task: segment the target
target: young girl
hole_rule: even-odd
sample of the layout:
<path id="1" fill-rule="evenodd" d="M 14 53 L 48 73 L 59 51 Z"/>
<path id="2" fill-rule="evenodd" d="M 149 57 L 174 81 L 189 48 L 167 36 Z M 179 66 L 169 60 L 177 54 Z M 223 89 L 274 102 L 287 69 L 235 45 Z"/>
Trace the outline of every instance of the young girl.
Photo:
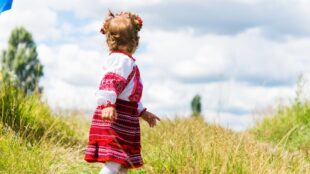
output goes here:
<path id="1" fill-rule="evenodd" d="M 99 174 L 126 173 L 128 169 L 141 167 L 144 163 L 141 154 L 140 129 L 139 118 L 144 119 L 152 127 L 156 125 L 156 120 L 161 121 L 157 116 L 147 111 L 140 101 L 142 94 L 143 87 L 140 76 L 139 70 L 132 55 L 138 47 L 139 39 L 138 33 L 142 26 L 142 21 L 139 16 L 128 12 L 124 12 L 115 15 L 109 12 L 108 16 L 104 22 L 100 32 L 106 36 L 106 41 L 110 51 L 109 56 L 104 61 L 104 74 L 101 80 L 98 91 L 96 92 L 98 105 L 93 115 L 92 121 L 89 134 L 89 140 L 84 159 L 88 162 L 101 162 L 105 164 Z"/>

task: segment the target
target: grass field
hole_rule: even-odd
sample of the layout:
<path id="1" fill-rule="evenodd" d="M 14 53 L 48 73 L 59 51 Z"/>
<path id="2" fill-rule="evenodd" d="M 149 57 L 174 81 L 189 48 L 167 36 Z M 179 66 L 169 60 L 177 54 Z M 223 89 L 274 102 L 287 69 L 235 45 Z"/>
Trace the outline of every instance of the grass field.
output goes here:
<path id="1" fill-rule="evenodd" d="M 279 107 L 279 111 L 274 115 L 268 117 L 251 130 L 237 133 L 219 126 L 206 123 L 202 118 L 183 118 L 177 117 L 173 120 L 165 119 L 160 122 L 158 126 L 151 128 L 141 120 L 142 138 L 142 153 L 145 164 L 143 168 L 128 171 L 131 173 L 154 173 L 158 174 L 187 173 L 296 173 L 310 173 L 309 147 L 310 143 L 309 110 L 309 102 L 300 101 L 288 106 Z M 54 114 L 46 104 L 40 100 L 38 95 L 27 97 L 21 96 L 16 90 L 2 87 L 0 95 L 0 120 L 0 173 L 17 174 L 39 174 L 48 173 L 55 174 L 98 173 L 103 164 L 91 164 L 83 161 L 83 151 L 86 146 L 89 121 L 84 116 L 77 112 Z"/>

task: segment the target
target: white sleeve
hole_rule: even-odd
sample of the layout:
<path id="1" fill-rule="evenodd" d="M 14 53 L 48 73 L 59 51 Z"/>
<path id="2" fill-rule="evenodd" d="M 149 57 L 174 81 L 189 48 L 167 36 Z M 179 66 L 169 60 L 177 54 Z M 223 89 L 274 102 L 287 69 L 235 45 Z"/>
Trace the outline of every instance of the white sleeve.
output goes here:
<path id="1" fill-rule="evenodd" d="M 97 98 L 97 104 L 99 105 L 110 106 L 115 106 L 115 104 L 116 100 L 119 95 L 124 89 L 126 87 L 127 79 L 132 70 L 134 65 L 133 61 L 119 54 L 112 54 L 106 59 L 104 67 L 105 69 L 105 73 L 102 78 L 100 82 L 99 89 L 97 90 L 95 94 Z"/>

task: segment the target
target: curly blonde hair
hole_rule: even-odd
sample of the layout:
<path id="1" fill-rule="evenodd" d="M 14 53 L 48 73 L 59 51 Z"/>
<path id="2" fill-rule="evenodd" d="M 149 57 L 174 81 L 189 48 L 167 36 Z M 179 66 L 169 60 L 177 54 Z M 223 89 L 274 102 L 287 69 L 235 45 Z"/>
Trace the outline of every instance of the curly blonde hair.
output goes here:
<path id="1" fill-rule="evenodd" d="M 129 53 L 134 53 L 139 44 L 139 38 L 138 32 L 141 30 L 142 26 L 142 22 L 141 18 L 137 15 L 129 12 L 122 12 L 118 14 L 114 15 L 110 10 L 105 20 L 101 29 L 101 33 L 105 35 L 107 44 L 111 52 L 112 51 L 120 50 L 124 51 L 123 49 Z"/>

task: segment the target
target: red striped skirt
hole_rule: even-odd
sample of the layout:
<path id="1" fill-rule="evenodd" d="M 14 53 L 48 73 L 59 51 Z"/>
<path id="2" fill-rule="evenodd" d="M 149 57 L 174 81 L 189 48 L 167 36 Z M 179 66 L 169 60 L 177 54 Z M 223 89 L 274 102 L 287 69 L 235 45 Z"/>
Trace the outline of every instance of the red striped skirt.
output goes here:
<path id="1" fill-rule="evenodd" d="M 94 112 L 90 128 L 88 145 L 85 151 L 85 155 L 84 159 L 88 162 L 100 162 L 113 161 L 122 164 L 126 168 L 137 168 L 143 166 L 143 160 L 141 154 L 140 128 L 138 110 L 137 111 L 138 104 L 135 102 L 130 102 L 122 100 L 117 100 L 116 104 L 116 108 L 118 115 L 117 120 L 103 120 L 101 116 L 101 112 L 103 108 L 101 106 L 97 106 L 96 111 Z"/>

